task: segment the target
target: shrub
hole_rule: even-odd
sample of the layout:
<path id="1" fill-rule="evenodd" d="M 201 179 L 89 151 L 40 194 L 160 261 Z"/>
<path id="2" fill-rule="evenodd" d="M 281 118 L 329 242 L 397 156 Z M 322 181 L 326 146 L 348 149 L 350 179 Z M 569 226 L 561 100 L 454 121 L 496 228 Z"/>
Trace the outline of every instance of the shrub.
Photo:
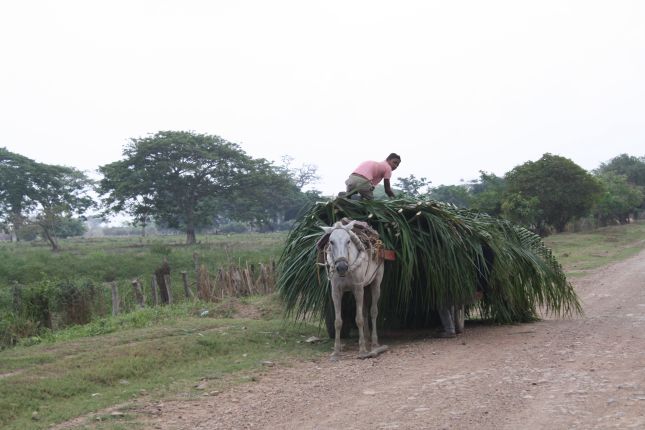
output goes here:
<path id="1" fill-rule="evenodd" d="M 38 334 L 40 328 L 39 323 L 28 318 L 16 315 L 15 313 L 11 312 L 4 316 L 0 321 L 0 349 L 1 349 L 15 345 L 20 339 L 35 336 Z"/>

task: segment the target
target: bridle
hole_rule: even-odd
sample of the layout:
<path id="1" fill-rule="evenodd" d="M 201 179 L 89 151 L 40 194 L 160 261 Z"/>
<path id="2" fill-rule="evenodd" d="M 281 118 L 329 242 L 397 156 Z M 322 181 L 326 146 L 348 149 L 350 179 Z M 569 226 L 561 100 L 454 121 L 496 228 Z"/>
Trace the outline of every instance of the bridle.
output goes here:
<path id="1" fill-rule="evenodd" d="M 325 245 L 326 265 L 329 279 L 333 275 L 337 274 L 336 266 L 339 263 L 345 262 L 348 267 L 345 275 L 338 274 L 339 277 L 343 277 L 352 272 L 366 260 L 365 271 L 363 275 L 363 280 L 368 273 L 372 264 L 371 260 L 368 256 L 368 253 L 364 245 L 355 233 L 341 226 L 334 228 L 332 232 L 339 229 L 344 230 L 349 236 L 351 241 L 358 250 L 358 254 L 352 263 L 350 262 L 348 257 L 341 256 L 335 259 L 333 258 L 332 251 L 333 246 L 331 240 Z M 369 281 L 364 284 L 369 285 L 376 274 L 376 270 Z"/>

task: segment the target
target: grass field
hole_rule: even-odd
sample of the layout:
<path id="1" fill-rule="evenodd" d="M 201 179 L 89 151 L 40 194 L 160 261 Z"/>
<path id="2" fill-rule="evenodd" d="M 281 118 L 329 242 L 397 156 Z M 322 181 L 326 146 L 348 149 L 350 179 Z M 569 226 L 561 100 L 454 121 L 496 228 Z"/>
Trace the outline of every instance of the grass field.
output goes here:
<path id="1" fill-rule="evenodd" d="M 62 251 L 54 253 L 44 242 L 0 243 L 0 287 L 16 283 L 27 285 L 37 282 L 77 279 L 85 279 L 99 282 L 129 280 L 136 277 L 148 278 L 160 264 L 163 258 L 167 258 L 177 278 L 180 270 L 194 270 L 194 254 L 211 270 L 224 265 L 244 263 L 255 264 L 278 258 L 286 233 L 249 234 L 200 236 L 198 245 L 184 246 L 183 236 L 160 236 L 141 238 L 102 238 L 61 240 Z"/>
<path id="2" fill-rule="evenodd" d="M 645 246 L 645 222 L 642 220 L 633 224 L 622 226 L 613 226 L 601 228 L 590 232 L 572 233 L 553 235 L 544 239 L 545 244 L 553 250 L 554 254 L 565 270 L 568 277 L 575 277 L 583 275 L 590 270 L 627 258 L 641 251 Z"/>
<path id="3" fill-rule="evenodd" d="M 16 347 L 0 351 L 0 429 L 38 429 L 82 415 L 88 415 L 88 422 L 77 428 L 110 429 L 140 428 L 134 414 L 129 413 L 137 404 L 162 398 L 189 398 L 211 394 L 233 384 L 253 381 L 272 364 L 287 365 L 294 360 L 310 359 L 326 355 L 332 346 L 318 326 L 293 323 L 282 319 L 282 307 L 275 295 L 227 299 L 212 303 L 188 301 L 169 306 L 142 309 L 115 317 L 106 316 L 86 325 L 72 327 L 45 335 L 34 345 L 24 342 Z M 72 277 L 76 270 L 68 266 L 48 270 L 65 260 L 79 268 L 91 264 L 97 269 L 84 271 L 82 276 L 92 276 L 96 272 L 106 273 L 99 263 L 104 258 L 116 265 L 112 270 L 126 281 L 135 274 L 150 272 L 165 254 L 178 269 L 192 267 L 192 252 L 197 251 L 213 266 L 248 259 L 258 262 L 267 257 L 276 258 L 283 245 L 284 235 L 242 235 L 206 239 L 194 247 L 185 247 L 166 239 L 139 244 L 126 241 L 64 243 L 65 250 L 55 255 L 38 247 L 2 245 L 0 258 L 22 263 L 25 270 L 34 270 L 30 259 L 45 270 L 42 274 L 27 275 L 36 283 L 56 273 Z M 548 237 L 545 241 L 563 265 L 569 276 L 578 276 L 594 268 L 625 258 L 642 250 L 645 239 L 645 223 L 605 228 L 589 233 L 564 234 Z M 1 286 L 8 287 L 6 261 L 1 261 Z M 118 404 L 123 414 L 112 415 L 104 409 Z M 310 335 L 324 338 L 320 343 L 309 343 L 305 341 Z M 138 264 L 126 264 L 128 259 L 136 260 Z M 109 260 L 109 255 L 115 255 L 118 260 Z"/>
<path id="4" fill-rule="evenodd" d="M 190 398 L 210 394 L 232 384 L 253 381 L 271 365 L 287 365 L 294 358 L 305 359 L 319 356 L 329 348 L 325 343 L 315 344 L 304 342 L 310 336 L 320 334 L 318 329 L 310 325 L 286 324 L 281 317 L 281 311 L 273 295 L 232 301 L 216 305 L 186 304 L 144 310 L 92 324 L 99 334 L 102 323 L 120 326 L 120 330 L 107 334 L 92 335 L 92 330 L 66 329 L 55 339 L 30 347 L 21 346 L 0 352 L 0 427 L 8 429 L 32 429 L 47 428 L 52 424 L 117 404 L 142 402 L 167 397 Z M 93 421 L 97 428 L 133 428 L 127 413 L 116 420 L 110 414 L 104 415 L 108 422 Z M 245 306 L 266 311 L 259 319 L 241 318 L 237 312 Z M 208 317 L 200 317 L 206 308 L 210 311 Z M 127 411 L 127 405 L 120 409 Z"/>

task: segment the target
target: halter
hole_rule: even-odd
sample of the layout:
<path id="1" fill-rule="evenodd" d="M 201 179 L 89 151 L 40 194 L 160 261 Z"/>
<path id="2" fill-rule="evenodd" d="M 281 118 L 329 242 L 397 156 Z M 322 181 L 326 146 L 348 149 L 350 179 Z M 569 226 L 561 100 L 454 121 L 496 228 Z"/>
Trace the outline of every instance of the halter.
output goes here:
<path id="1" fill-rule="evenodd" d="M 351 272 L 366 259 L 367 261 L 365 272 L 363 276 L 364 279 L 369 270 L 372 263 L 370 258 L 367 257 L 367 250 L 364 244 L 361 243 L 362 249 L 357 246 L 358 250 L 358 254 L 355 260 L 350 263 L 347 257 L 340 257 L 333 261 L 330 254 L 331 242 L 325 246 L 326 266 L 329 279 L 333 273 L 337 271 L 335 267 L 337 262 L 346 261 L 348 264 L 347 274 Z M 350 239 L 354 244 L 354 239 L 360 241 L 352 231 L 344 229 L 341 225 L 333 229 L 343 229 L 350 235 Z M 369 285 L 373 281 L 376 271 L 375 272 L 369 282 L 365 282 L 365 285 Z"/>

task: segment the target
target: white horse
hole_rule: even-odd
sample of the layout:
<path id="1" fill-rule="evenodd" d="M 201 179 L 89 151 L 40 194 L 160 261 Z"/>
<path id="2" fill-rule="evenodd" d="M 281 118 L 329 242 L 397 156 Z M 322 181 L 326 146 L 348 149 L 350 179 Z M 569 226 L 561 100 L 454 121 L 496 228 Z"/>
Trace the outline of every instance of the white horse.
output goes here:
<path id="1" fill-rule="evenodd" d="M 384 265 L 380 250 L 373 247 L 366 248 L 359 238 L 351 229 L 355 227 L 360 228 L 369 228 L 366 224 L 359 221 L 352 221 L 345 225 L 341 221 L 330 227 L 322 227 L 326 234 L 318 242 L 319 249 L 325 249 L 325 259 L 329 278 L 331 282 L 331 294 L 335 312 L 335 336 L 334 351 L 331 357 L 335 362 L 339 357 L 341 346 L 340 338 L 342 325 L 341 306 L 343 293 L 350 290 L 355 297 L 356 305 L 356 323 L 359 334 L 359 358 L 373 357 L 387 349 L 387 346 L 379 346 L 377 331 L 378 302 L 380 294 L 380 286 L 384 271 Z M 368 312 L 371 319 L 371 351 L 366 350 L 366 339 L 369 333 Z M 367 299 L 371 295 L 371 304 L 368 311 Z"/>

